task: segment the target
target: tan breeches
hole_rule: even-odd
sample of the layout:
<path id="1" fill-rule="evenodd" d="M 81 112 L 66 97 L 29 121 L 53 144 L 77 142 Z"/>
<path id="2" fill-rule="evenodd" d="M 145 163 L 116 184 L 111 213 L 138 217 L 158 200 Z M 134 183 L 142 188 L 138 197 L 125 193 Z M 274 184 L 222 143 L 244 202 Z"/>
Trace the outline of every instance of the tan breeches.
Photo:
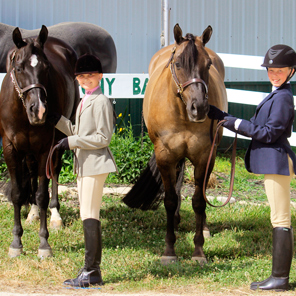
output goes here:
<path id="1" fill-rule="evenodd" d="M 273 228 L 278 227 L 282 227 L 291 228 L 291 221 L 290 198 L 290 183 L 294 175 L 293 163 L 290 157 L 288 156 L 290 175 L 291 176 L 287 176 L 275 174 L 265 174 L 264 179 L 265 190 L 270 206 L 270 217 Z"/>
<path id="2" fill-rule="evenodd" d="M 79 177 L 77 179 L 77 185 L 80 207 L 80 214 L 82 221 L 86 219 L 92 218 L 100 221 L 100 208 L 102 203 L 102 199 L 104 183 L 108 175 L 108 173 L 105 174 L 102 174 L 93 176 Z"/>

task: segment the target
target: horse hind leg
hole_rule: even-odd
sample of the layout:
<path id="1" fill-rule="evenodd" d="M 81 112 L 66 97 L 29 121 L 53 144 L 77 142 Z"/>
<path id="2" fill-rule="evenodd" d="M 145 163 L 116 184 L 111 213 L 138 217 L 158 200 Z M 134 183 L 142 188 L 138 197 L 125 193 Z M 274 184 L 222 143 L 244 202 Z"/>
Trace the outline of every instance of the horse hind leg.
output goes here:
<path id="1" fill-rule="evenodd" d="M 50 224 L 50 228 L 57 230 L 60 230 L 63 226 L 63 222 L 59 212 L 58 193 L 58 186 L 53 180 L 52 183 L 52 188 L 51 201 L 49 207 L 51 213 Z"/>
<path id="2" fill-rule="evenodd" d="M 38 164 L 36 160 L 33 156 L 27 155 L 25 161 L 23 161 L 23 190 L 27 191 L 29 196 L 29 202 L 31 205 L 30 211 L 28 215 L 25 223 L 27 224 L 31 224 L 35 222 L 40 220 L 39 209 L 36 203 L 36 199 L 35 195 L 38 187 L 37 177 L 38 179 Z"/>
<path id="3" fill-rule="evenodd" d="M 59 173 L 61 169 L 61 156 L 60 151 L 56 151 L 56 152 L 53 159 L 54 163 L 54 180 L 52 180 L 52 190 L 49 208 L 51 212 L 50 224 L 50 228 L 57 230 L 60 230 L 63 226 L 62 218 L 61 217 L 59 212 L 60 206 L 58 198 L 58 184 L 57 184 Z"/>
<path id="4" fill-rule="evenodd" d="M 31 208 L 26 220 L 26 224 L 31 224 L 35 222 L 40 220 L 39 209 L 37 205 L 35 204 L 31 204 Z"/>
<path id="5" fill-rule="evenodd" d="M 174 220 L 174 226 L 176 231 L 178 231 L 178 226 L 180 222 L 180 214 L 179 214 L 181 203 L 181 190 L 183 182 L 184 176 L 185 162 L 185 158 L 178 163 L 177 170 L 177 176 L 176 187 L 176 191 L 178 198 L 178 204 L 177 209 L 175 213 Z"/>
<path id="6" fill-rule="evenodd" d="M 178 196 L 175 187 L 176 177 L 176 173 L 175 166 L 167 167 L 167 166 L 160 169 L 162 176 L 163 184 L 164 182 L 165 194 L 164 203 L 166 211 L 167 217 L 167 230 L 165 240 L 166 244 L 166 248 L 162 257 L 161 258 L 161 264 L 166 265 L 177 261 L 177 257 L 174 249 L 174 245 L 176 241 L 175 228 L 175 218 L 176 212 L 178 208 Z"/>
<path id="7" fill-rule="evenodd" d="M 47 257 L 51 257 L 53 255 L 52 250 L 48 242 L 49 234 L 47 227 L 47 211 L 49 203 L 49 198 L 48 185 L 49 181 L 45 175 L 45 166 L 46 158 L 41 158 L 40 163 L 39 174 L 41 175 L 39 178 L 39 184 L 38 189 L 36 193 L 36 200 L 39 207 L 40 213 L 40 228 L 39 233 L 40 243 L 38 251 L 38 257 L 43 258 Z"/>
<path id="8" fill-rule="evenodd" d="M 203 228 L 203 234 L 204 238 L 211 238 L 211 235 L 210 230 L 208 224 L 207 226 L 206 218 L 204 219 Z"/>

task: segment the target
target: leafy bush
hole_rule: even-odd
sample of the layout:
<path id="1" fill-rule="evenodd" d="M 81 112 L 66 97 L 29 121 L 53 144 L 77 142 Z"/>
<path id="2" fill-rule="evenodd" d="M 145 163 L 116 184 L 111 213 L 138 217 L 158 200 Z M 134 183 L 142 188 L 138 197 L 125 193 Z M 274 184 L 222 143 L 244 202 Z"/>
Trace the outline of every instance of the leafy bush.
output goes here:
<path id="1" fill-rule="evenodd" d="M 69 183 L 73 182 L 76 178 L 76 177 L 73 173 L 73 152 L 69 150 L 68 150 L 66 151 L 65 151 L 62 157 L 62 167 L 59 176 L 59 183 Z"/>
<path id="2" fill-rule="evenodd" d="M 109 146 L 114 156 L 117 166 L 118 170 L 118 174 L 114 173 L 109 174 L 108 178 L 106 182 L 109 183 L 120 183 L 127 184 L 132 183 L 146 166 L 152 154 L 153 150 L 153 145 L 147 133 L 146 133 L 141 137 L 135 138 L 130 120 L 126 126 L 123 120 L 123 118 L 118 125 L 115 133 L 113 134 L 111 142 Z M 122 116 L 119 114 L 119 118 Z"/>

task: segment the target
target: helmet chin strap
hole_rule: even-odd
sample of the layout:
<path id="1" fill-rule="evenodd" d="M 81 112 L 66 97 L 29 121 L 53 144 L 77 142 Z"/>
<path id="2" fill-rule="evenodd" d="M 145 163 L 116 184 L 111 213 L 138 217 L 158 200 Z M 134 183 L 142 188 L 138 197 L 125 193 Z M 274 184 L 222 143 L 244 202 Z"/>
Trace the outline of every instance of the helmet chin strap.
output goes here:
<path id="1" fill-rule="evenodd" d="M 289 75 L 288 76 L 286 80 L 282 85 L 286 83 L 291 80 L 291 79 L 295 73 L 295 68 L 292 68 Z"/>
<path id="2" fill-rule="evenodd" d="M 285 81 L 279 88 L 285 84 L 289 81 L 291 80 L 291 79 L 294 75 L 296 71 L 296 68 L 292 67 L 292 68 L 286 80 Z M 268 71 L 268 67 L 266 67 L 267 72 Z"/>
<path id="3" fill-rule="evenodd" d="M 283 84 L 279 87 L 277 88 L 280 88 L 281 87 L 289 81 L 290 81 L 293 76 L 294 76 L 296 69 L 296 68 L 292 68 L 287 78 Z M 269 69 L 267 68 L 266 68 L 267 70 Z"/>

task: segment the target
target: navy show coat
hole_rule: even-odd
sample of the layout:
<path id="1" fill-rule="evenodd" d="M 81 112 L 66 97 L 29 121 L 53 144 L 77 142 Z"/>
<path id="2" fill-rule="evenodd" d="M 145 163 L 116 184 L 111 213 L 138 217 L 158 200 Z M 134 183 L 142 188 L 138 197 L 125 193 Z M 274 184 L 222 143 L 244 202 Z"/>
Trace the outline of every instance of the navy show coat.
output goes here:
<path id="1" fill-rule="evenodd" d="M 287 155 L 288 153 L 293 162 L 294 172 L 296 172 L 296 157 L 287 139 L 291 136 L 292 130 L 292 126 L 294 118 L 294 108 L 293 95 L 290 84 L 288 83 L 273 91 L 257 106 L 255 114 L 249 121 L 243 119 L 236 132 L 242 135 L 253 138 L 252 139 L 245 156 L 245 166 L 248 171 L 257 174 L 271 174 L 290 175 Z"/>

